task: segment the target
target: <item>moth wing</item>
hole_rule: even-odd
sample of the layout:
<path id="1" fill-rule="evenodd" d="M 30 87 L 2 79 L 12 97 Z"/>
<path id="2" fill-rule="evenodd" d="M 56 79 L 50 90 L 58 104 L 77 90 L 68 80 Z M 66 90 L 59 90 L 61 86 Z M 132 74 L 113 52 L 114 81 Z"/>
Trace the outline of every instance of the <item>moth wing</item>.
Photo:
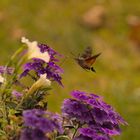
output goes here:
<path id="1" fill-rule="evenodd" d="M 102 53 L 98 53 L 98 54 L 86 59 L 85 62 L 90 66 L 94 65 L 93 64 L 96 60 L 96 58 Z"/>
<path id="2" fill-rule="evenodd" d="M 86 47 L 84 51 L 81 55 L 80 57 L 85 58 L 85 59 L 91 57 L 92 55 L 92 48 L 90 47 Z"/>

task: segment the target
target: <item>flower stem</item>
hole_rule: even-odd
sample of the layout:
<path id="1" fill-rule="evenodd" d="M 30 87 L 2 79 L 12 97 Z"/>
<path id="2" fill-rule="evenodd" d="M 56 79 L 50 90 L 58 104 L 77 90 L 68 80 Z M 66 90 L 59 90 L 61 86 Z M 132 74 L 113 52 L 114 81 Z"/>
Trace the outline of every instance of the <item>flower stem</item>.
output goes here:
<path id="1" fill-rule="evenodd" d="M 75 137 L 80 126 L 78 123 L 77 127 L 76 127 L 72 137 L 72 139 Z"/>

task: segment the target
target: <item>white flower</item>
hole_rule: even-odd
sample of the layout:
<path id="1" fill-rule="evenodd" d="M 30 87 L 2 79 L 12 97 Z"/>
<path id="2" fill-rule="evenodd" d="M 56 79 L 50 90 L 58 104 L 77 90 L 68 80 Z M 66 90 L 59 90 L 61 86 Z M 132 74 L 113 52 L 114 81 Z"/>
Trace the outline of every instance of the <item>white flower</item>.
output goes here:
<path id="1" fill-rule="evenodd" d="M 51 86 L 51 81 L 49 79 L 48 80 L 46 76 L 48 75 L 44 74 L 39 76 L 41 77 L 33 84 L 29 90 L 29 92 L 27 93 L 31 94 L 35 92 L 37 90 L 42 88 L 46 88 Z"/>
<path id="2" fill-rule="evenodd" d="M 47 75 L 45 74 L 41 75 L 40 76 L 40 77 L 36 83 L 35 82 L 36 86 L 41 87 L 47 87 L 51 86 L 51 82 L 48 78 L 47 80 Z"/>
<path id="3" fill-rule="evenodd" d="M 0 83 L 3 83 L 4 82 L 4 78 L 0 75 Z"/>
<path id="4" fill-rule="evenodd" d="M 48 53 L 49 52 L 43 52 L 45 53 L 40 52 L 40 48 L 38 46 L 38 42 L 36 41 L 30 42 L 29 39 L 28 39 L 24 37 L 22 37 L 21 40 L 21 42 L 27 44 L 28 48 L 28 59 L 37 58 L 41 59 L 45 61 L 47 64 L 50 60 L 50 57 Z"/>

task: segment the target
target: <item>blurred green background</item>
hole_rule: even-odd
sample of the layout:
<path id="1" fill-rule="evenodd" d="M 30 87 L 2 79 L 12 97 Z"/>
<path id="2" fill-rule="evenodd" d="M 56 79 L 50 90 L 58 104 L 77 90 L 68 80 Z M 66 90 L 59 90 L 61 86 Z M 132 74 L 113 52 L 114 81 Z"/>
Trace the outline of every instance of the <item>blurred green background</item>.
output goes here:
<path id="1" fill-rule="evenodd" d="M 60 87 L 58 84 L 54 83 L 52 91 L 48 98 L 50 110 L 60 112 L 60 106 L 64 98 L 69 97 L 70 92 L 75 89 L 82 90 L 95 93 L 103 96 L 108 103 L 115 107 L 118 112 L 122 115 L 129 124 L 129 126 L 122 127 L 123 131 L 121 136 L 115 138 L 115 140 L 140 140 L 140 63 L 140 48 L 139 50 L 140 34 L 139 20 L 140 12 L 140 0 L 70 0 L 19 0 L 0 0 L 0 50 L 1 54 L 0 61 L 0 65 L 4 65 L 7 60 L 9 59 L 11 54 L 21 45 L 20 40 L 21 36 L 25 36 L 31 40 L 36 40 L 41 43 L 47 43 L 60 53 L 64 55 L 65 63 L 61 65 L 64 68 L 65 72 L 63 76 L 63 80 L 64 88 Z M 101 52 L 102 54 L 98 59 L 95 64 L 96 73 L 84 71 L 81 67 L 76 64 L 71 53 L 77 54 L 82 52 L 86 46 L 91 46 L 95 53 Z M 87 15 L 91 12 L 93 19 Z"/>

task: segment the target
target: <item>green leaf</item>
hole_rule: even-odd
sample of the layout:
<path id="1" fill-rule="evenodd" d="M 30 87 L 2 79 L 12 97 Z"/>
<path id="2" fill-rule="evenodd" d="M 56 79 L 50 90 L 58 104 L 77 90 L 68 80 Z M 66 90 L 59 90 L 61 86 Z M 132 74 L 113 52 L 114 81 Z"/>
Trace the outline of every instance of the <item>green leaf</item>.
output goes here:
<path id="1" fill-rule="evenodd" d="M 6 104 L 7 107 L 12 109 L 15 108 L 16 108 L 17 104 L 13 102 L 7 101 Z"/>
<path id="2" fill-rule="evenodd" d="M 6 135 L 5 131 L 1 130 L 0 131 L 0 136 Z"/>

